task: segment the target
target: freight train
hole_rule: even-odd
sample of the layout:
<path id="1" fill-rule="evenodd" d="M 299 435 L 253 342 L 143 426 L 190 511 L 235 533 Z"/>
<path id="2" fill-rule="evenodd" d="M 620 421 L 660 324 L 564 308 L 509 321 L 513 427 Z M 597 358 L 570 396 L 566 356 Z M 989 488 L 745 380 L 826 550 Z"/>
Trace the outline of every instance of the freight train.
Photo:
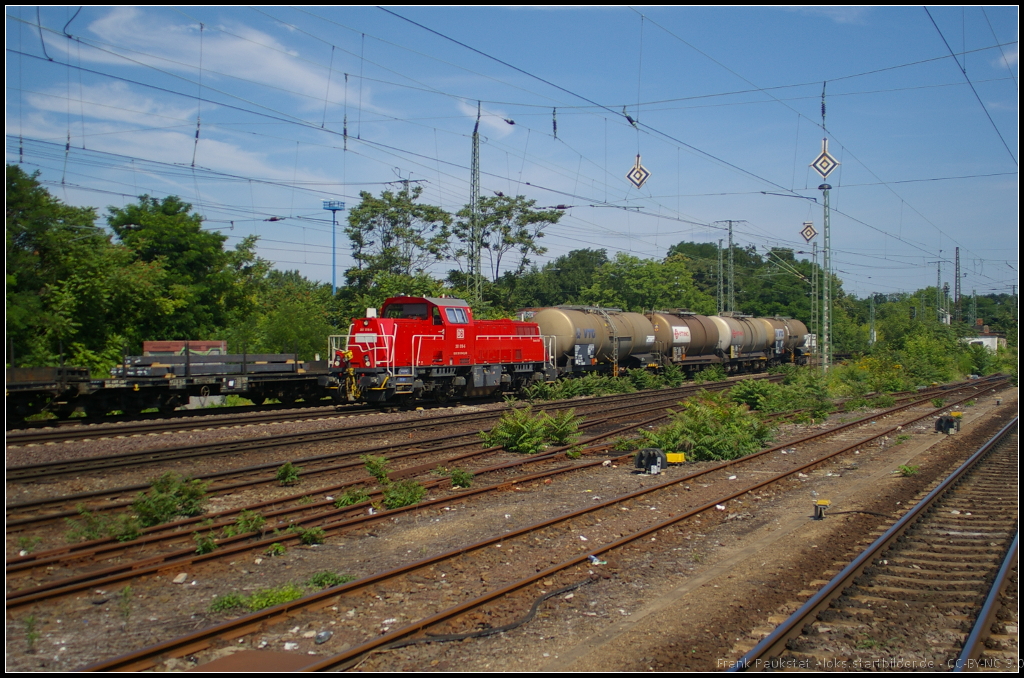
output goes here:
<path id="1" fill-rule="evenodd" d="M 632 367 L 658 371 L 671 364 L 689 372 L 720 364 L 728 373 L 757 372 L 782 363 L 805 364 L 813 339 L 801 321 L 785 318 L 756 318 L 734 314 L 708 316 L 681 311 L 641 314 L 597 307 L 567 306 L 523 310 L 517 320 L 476 320 L 468 303 L 458 298 L 401 296 L 387 299 L 380 310 L 368 309 L 366 317 L 354 319 L 348 334 L 329 337 L 328 361 L 304 362 L 289 354 L 230 354 L 213 342 L 147 342 L 150 355 L 128 357 L 105 379 L 93 379 L 84 368 L 63 367 L 7 369 L 6 399 L 9 424 L 45 411 L 64 418 L 79 410 L 92 417 L 119 411 L 132 415 L 154 408 L 166 413 L 188 403 L 190 398 L 235 394 L 261 404 L 273 397 L 286 405 L 354 402 L 406 404 L 419 399 L 448 400 L 520 392 L 532 384 L 594 373 L 616 375 Z"/>
<path id="2" fill-rule="evenodd" d="M 716 363 L 729 372 L 757 372 L 785 362 L 806 364 L 808 346 L 814 343 L 803 322 L 786 318 L 756 318 L 734 314 L 707 316 L 682 311 L 642 314 L 587 306 L 566 306 L 523 310 L 517 320 L 474 320 L 470 306 L 463 299 L 402 296 L 387 299 L 379 312 L 369 308 L 366 317 L 354 320 L 348 334 L 333 336 L 329 339 L 330 372 L 337 377 L 339 401 L 380 403 L 406 402 L 429 397 L 443 403 L 450 399 L 519 391 L 532 384 L 596 372 L 617 375 L 624 369 L 639 368 L 658 370 L 673 364 L 690 373 Z"/>

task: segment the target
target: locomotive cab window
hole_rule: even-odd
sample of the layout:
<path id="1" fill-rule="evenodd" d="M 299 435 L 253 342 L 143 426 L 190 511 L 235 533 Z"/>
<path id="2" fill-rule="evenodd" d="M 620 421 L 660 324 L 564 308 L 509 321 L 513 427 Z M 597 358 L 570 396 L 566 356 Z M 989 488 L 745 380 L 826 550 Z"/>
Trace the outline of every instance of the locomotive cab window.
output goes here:
<path id="1" fill-rule="evenodd" d="M 456 324 L 468 324 L 468 317 L 465 309 L 452 307 L 445 309 L 447 319 L 449 323 Z"/>
<path id="2" fill-rule="evenodd" d="M 432 307 L 432 320 L 434 325 L 443 325 L 443 323 L 439 307 Z"/>
<path id="3" fill-rule="evenodd" d="M 409 303 L 405 304 L 393 304 L 388 306 L 383 314 L 385 318 L 412 319 L 423 320 L 427 320 L 427 305 L 424 303 Z"/>

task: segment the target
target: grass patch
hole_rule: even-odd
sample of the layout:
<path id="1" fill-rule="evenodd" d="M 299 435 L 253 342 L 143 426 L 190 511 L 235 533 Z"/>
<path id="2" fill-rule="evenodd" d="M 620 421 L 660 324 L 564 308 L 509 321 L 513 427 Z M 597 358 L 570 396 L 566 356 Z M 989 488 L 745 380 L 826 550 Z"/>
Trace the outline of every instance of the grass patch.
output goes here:
<path id="1" fill-rule="evenodd" d="M 304 589 L 294 584 L 286 584 L 279 587 L 259 590 L 248 596 L 236 593 L 232 593 L 216 598 L 209 608 L 213 612 L 224 612 L 239 609 L 244 609 L 253 612 L 296 600 L 305 594 Z"/>
<path id="2" fill-rule="evenodd" d="M 356 580 L 356 577 L 349 575 L 342 575 L 327 571 L 322 571 L 311 576 L 307 583 L 308 586 L 320 589 L 322 589 L 347 583 Z"/>
<path id="3" fill-rule="evenodd" d="M 342 508 L 366 501 L 370 498 L 370 494 L 362 488 L 348 488 L 343 494 L 334 501 L 335 508 Z"/>

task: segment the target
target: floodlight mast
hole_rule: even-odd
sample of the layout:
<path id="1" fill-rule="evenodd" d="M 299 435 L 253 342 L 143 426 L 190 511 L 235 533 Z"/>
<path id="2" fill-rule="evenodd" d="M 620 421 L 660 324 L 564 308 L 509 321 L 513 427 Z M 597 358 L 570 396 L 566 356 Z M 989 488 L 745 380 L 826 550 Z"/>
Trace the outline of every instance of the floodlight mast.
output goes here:
<path id="1" fill-rule="evenodd" d="M 322 200 L 324 210 L 330 210 L 332 213 L 332 262 L 331 266 L 332 280 L 332 296 L 336 295 L 336 212 L 345 209 L 345 202 L 336 200 Z"/>

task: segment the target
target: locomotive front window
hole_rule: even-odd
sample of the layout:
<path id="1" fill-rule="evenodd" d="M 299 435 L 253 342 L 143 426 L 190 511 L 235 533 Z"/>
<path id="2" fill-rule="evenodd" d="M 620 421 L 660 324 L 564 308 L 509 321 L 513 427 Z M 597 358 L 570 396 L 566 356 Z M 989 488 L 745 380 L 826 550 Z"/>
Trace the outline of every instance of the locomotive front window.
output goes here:
<path id="1" fill-rule="evenodd" d="M 390 304 L 384 312 L 384 318 L 414 319 L 423 320 L 427 319 L 427 305 L 424 303 L 409 303 L 405 304 Z"/>
<path id="2" fill-rule="evenodd" d="M 456 324 L 468 324 L 468 317 L 464 308 L 446 308 L 445 311 L 449 323 Z"/>

